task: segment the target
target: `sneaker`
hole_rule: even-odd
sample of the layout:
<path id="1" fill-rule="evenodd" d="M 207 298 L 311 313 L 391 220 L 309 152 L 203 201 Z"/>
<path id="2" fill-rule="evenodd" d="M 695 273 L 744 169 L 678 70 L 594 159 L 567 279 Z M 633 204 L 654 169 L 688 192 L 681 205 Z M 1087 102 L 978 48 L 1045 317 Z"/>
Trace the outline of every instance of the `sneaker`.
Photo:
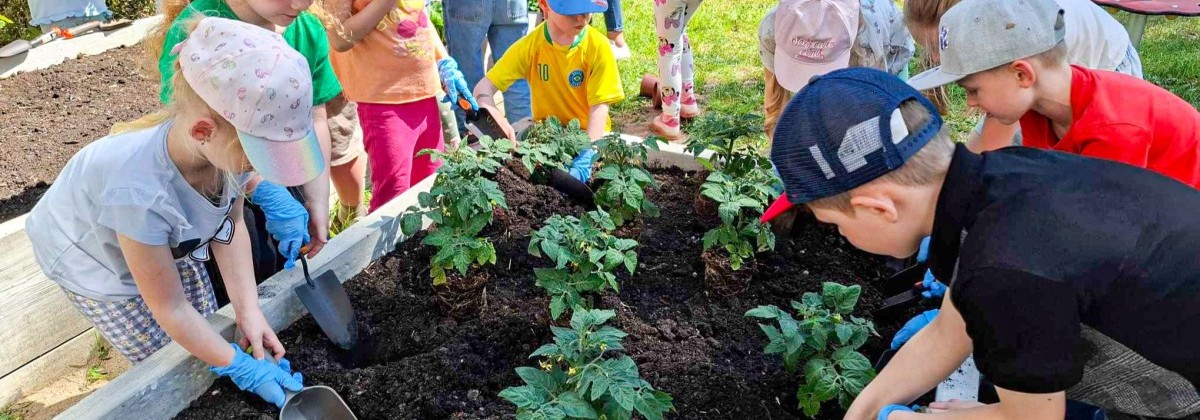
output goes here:
<path id="1" fill-rule="evenodd" d="M 681 131 L 679 121 L 672 117 L 667 116 L 664 114 L 653 118 L 650 124 L 650 131 L 670 141 L 676 141 L 682 139 L 683 135 Z"/>
<path id="2" fill-rule="evenodd" d="M 624 46 L 618 46 L 615 41 L 609 40 L 615 60 L 625 60 L 630 59 L 632 55 L 630 49 L 628 45 Z"/>
<path id="3" fill-rule="evenodd" d="M 680 114 L 680 118 L 683 119 L 689 120 L 697 117 L 703 113 L 702 109 L 699 106 L 694 100 L 689 103 L 687 100 L 681 102 Z"/>

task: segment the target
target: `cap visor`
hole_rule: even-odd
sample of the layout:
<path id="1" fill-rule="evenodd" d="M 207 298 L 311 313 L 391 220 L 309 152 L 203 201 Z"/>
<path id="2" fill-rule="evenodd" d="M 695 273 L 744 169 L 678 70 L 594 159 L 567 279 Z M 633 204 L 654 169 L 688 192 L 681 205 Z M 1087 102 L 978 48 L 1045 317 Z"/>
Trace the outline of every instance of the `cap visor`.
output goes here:
<path id="1" fill-rule="evenodd" d="M 833 71 L 848 67 L 850 58 L 849 50 L 841 57 L 835 59 L 828 63 L 820 64 L 813 64 L 801 63 L 791 58 L 783 51 L 777 49 L 775 55 L 775 62 L 776 78 L 780 85 L 791 92 L 798 92 L 808 84 L 813 77 L 823 75 Z"/>
<path id="2" fill-rule="evenodd" d="M 760 219 L 761 223 L 767 223 L 784 213 L 792 209 L 794 206 L 788 198 L 786 194 L 782 194 L 779 198 L 768 207 Z"/>
<path id="3" fill-rule="evenodd" d="M 603 13 L 607 11 L 607 5 L 603 6 L 598 5 L 590 1 L 584 0 L 574 0 L 567 2 L 561 2 L 556 6 L 554 1 L 549 2 L 551 10 L 558 14 L 570 16 L 599 13 Z"/>
<path id="4" fill-rule="evenodd" d="M 936 88 L 945 85 L 957 82 L 968 75 L 956 75 L 943 72 L 941 66 L 939 66 L 921 73 L 911 78 L 907 83 L 915 89 L 921 91 Z"/>
<path id="5" fill-rule="evenodd" d="M 298 186 L 313 180 L 325 170 L 325 162 L 314 130 L 310 128 L 308 136 L 300 140 L 292 141 L 273 141 L 247 134 L 239 130 L 238 135 L 245 154 L 256 172 L 268 181 L 285 186 Z"/>

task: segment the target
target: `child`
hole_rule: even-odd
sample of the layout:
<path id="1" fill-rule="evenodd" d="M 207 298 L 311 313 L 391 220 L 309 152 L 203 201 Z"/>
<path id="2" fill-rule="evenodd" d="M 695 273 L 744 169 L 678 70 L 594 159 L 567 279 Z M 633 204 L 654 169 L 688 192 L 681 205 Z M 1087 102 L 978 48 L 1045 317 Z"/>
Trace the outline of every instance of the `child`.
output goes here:
<path id="1" fill-rule="evenodd" d="M 895 75 L 904 75 L 914 52 L 913 40 L 899 15 L 899 11 L 891 1 L 864 0 L 783 0 L 764 17 L 759 26 L 759 52 L 765 71 L 764 113 L 766 134 L 771 138 L 778 117 L 789 99 L 806 84 L 811 77 L 839 68 L 864 66 L 884 70 Z M 833 40 L 824 48 L 804 48 L 802 41 Z M 808 58 L 819 53 L 819 58 Z"/>
<path id="2" fill-rule="evenodd" d="M 1200 320 L 1200 223 L 1193 214 L 1200 205 L 1200 191 L 1140 168 L 1063 153 L 1024 148 L 1006 148 L 977 156 L 950 140 L 935 107 L 917 91 L 895 77 L 871 68 L 836 70 L 809 83 L 787 106 L 777 129 L 771 154 L 786 191 L 762 216 L 766 221 L 793 206 L 806 205 L 820 222 L 833 223 L 852 245 L 865 251 L 903 259 L 915 253 L 924 236 L 932 236 L 928 260 L 937 277 L 952 280 L 938 316 L 906 344 L 853 402 L 846 419 L 902 420 L 928 417 L 903 406 L 933 388 L 972 354 L 980 372 L 997 387 L 1000 402 L 992 405 L 938 404 L 933 408 L 955 409 L 936 418 L 1061 419 L 1068 396 L 1122 414 L 1176 418 L 1199 411 L 1200 355 L 1194 327 Z"/>
<path id="3" fill-rule="evenodd" d="M 677 140 L 683 137 L 680 124 L 681 119 L 691 119 L 701 114 L 694 92 L 694 63 L 691 45 L 685 29 L 703 0 L 654 0 L 654 11 L 655 27 L 658 38 L 658 50 L 659 93 L 662 100 L 662 113 L 650 122 L 650 131 L 669 140 Z"/>
<path id="4" fill-rule="evenodd" d="M 476 86 L 483 78 L 486 71 L 483 54 L 480 48 L 485 42 L 490 45 L 493 61 L 498 61 L 514 43 L 526 35 L 529 30 L 528 0 L 477 0 L 468 2 L 460 1 L 442 2 L 446 37 L 446 46 L 450 54 L 460 65 L 468 86 Z M 531 116 L 529 84 L 520 79 L 505 91 L 504 104 L 508 122 L 513 124 Z M 462 111 L 457 111 L 459 126 L 465 130 L 465 124 Z"/>
<path id="5" fill-rule="evenodd" d="M 455 60 L 449 57 L 427 14 L 424 0 L 333 0 L 331 13 L 335 20 L 329 31 L 334 67 L 344 84 L 347 97 L 357 103 L 371 172 L 372 190 L 371 211 L 377 209 L 436 171 L 439 164 L 429 156 L 415 156 L 423 149 L 444 150 L 444 139 L 437 97 L 444 83 L 447 88 L 447 100 L 455 100 L 468 89 Z"/>
<path id="6" fill-rule="evenodd" d="M 1065 32 L 1064 37 L 1067 61 L 1071 64 L 1093 69 L 1114 71 L 1142 79 L 1142 67 L 1139 56 L 1124 27 L 1100 7 L 1089 0 L 1054 0 L 1064 11 Z M 940 61 L 938 42 L 939 22 L 948 9 L 957 4 L 960 0 L 910 0 L 904 2 L 906 18 L 909 27 L 926 53 L 927 61 L 933 63 Z M 1020 143 L 1019 127 L 1014 124 L 1004 124 L 997 120 L 985 116 L 968 138 L 967 146 L 977 152 L 985 151 Z"/>
<path id="7" fill-rule="evenodd" d="M 311 78 L 306 61 L 276 34 L 245 23 L 219 18 L 202 18 L 179 48 L 179 71 L 172 80 L 173 98 L 164 110 L 112 130 L 113 134 L 84 148 L 73 157 L 29 215 L 26 226 L 39 267 L 67 293 L 67 297 L 118 351 L 136 364 L 174 340 L 219 375 L 229 376 L 240 389 L 251 391 L 280 407 L 284 401 L 284 390 L 298 391 L 303 387 L 300 373 L 291 373 L 283 347 L 260 310 L 241 207 L 244 203 L 238 182 L 252 169 L 272 183 L 297 186 L 318 177 L 326 169 L 312 125 Z M 211 282 L 200 263 L 214 257 L 218 261 L 243 337 L 238 345 L 229 343 L 204 320 L 217 309 Z M 250 345 L 253 357 L 240 350 Z M 276 358 L 265 359 L 267 350 Z"/>
<path id="8" fill-rule="evenodd" d="M 478 84 L 474 91 L 477 100 L 484 104 L 494 106 L 494 95 L 499 90 L 506 90 L 517 80 L 524 79 L 529 81 L 532 97 L 533 119 L 538 122 L 552 115 L 565 122 L 577 118 L 593 140 L 597 140 L 610 130 L 609 105 L 624 99 L 617 66 L 607 39 L 602 33 L 588 25 L 590 14 L 604 12 L 608 4 L 603 0 L 585 1 L 579 0 L 539 0 L 539 4 L 547 19 L 530 33 L 515 43 Z"/>
<path id="9" fill-rule="evenodd" d="M 151 33 L 145 44 L 148 55 L 156 61 L 161 78 L 160 100 L 167 105 L 172 99 L 171 81 L 178 56 L 171 50 L 187 36 L 183 24 L 198 15 L 214 16 L 246 22 L 281 34 L 291 47 L 300 52 L 308 61 L 313 82 L 314 125 L 326 161 L 345 162 L 345 155 L 360 149 L 349 145 L 339 155 L 331 156 L 331 141 L 325 104 L 341 94 L 341 87 L 329 64 L 328 47 L 324 28 L 316 17 L 305 11 L 313 0 L 278 1 L 273 0 L 168 0 L 165 6 L 163 23 Z M 326 173 L 304 186 L 304 208 L 294 200 L 279 199 L 266 202 L 260 198 L 258 179 L 253 177 L 247 185 L 253 203 L 261 207 L 267 219 L 266 229 L 280 242 L 279 247 L 288 268 L 294 266 L 295 254 L 289 255 L 284 249 L 299 249 L 304 242 L 309 244 L 308 258 L 315 256 L 328 240 L 329 226 L 329 196 L 330 174 Z M 354 197 L 361 198 L 362 190 L 341 192 L 342 203 L 354 203 Z M 334 179 L 352 178 L 353 166 L 341 165 L 336 170 L 345 172 Z M 277 191 L 279 186 L 267 185 L 264 190 Z M 262 194 L 263 197 L 276 197 L 275 194 Z M 338 185 L 355 185 L 344 183 Z"/>
<path id="10" fill-rule="evenodd" d="M 1004 0 L 966 0 L 951 8 L 942 19 L 940 49 L 943 65 L 913 78 L 909 83 L 921 90 L 957 82 L 966 89 L 968 105 L 980 107 L 993 119 L 1006 124 L 1020 122 L 1024 145 L 1110 159 L 1153 170 L 1193 186 L 1200 186 L 1200 114 L 1191 105 L 1163 89 L 1145 81 L 1117 73 L 1068 65 L 1065 56 L 1063 10 L 1053 0 L 1027 0 L 1020 5 Z"/>

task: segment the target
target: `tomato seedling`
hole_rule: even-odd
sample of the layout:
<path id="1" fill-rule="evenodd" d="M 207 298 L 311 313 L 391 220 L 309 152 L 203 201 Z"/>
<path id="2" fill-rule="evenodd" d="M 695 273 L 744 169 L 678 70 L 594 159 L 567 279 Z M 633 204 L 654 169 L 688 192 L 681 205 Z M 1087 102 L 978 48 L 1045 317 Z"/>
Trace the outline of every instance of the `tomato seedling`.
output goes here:
<path id="1" fill-rule="evenodd" d="M 582 220 L 573 216 L 555 215 L 550 217 L 542 228 L 533 233 L 528 249 L 529 254 L 538 257 L 546 256 L 555 263 L 555 267 L 535 269 L 537 286 L 544 288 L 551 297 L 550 306 L 551 316 L 557 320 L 566 309 L 580 306 L 591 307 L 583 300 L 582 293 L 602 291 L 609 288 L 619 292 L 616 271 L 622 267 L 631 274 L 635 272 L 638 257 L 634 249 L 638 244 L 635 240 L 615 237 L 610 233 L 617 228 L 611 217 L 601 209 L 587 213 Z"/>
<path id="2" fill-rule="evenodd" d="M 603 182 L 595 194 L 595 203 L 609 213 L 617 226 L 622 226 L 642 216 L 657 217 L 660 209 L 652 202 L 646 198 L 646 189 L 657 186 L 652 176 L 644 167 L 649 150 L 658 150 L 657 139 L 649 138 L 641 142 L 627 142 L 618 134 L 611 134 L 597 141 L 596 145 L 601 163 L 601 169 L 595 173 L 594 178 Z"/>
<path id="3" fill-rule="evenodd" d="M 722 171 L 711 172 L 701 188 L 701 194 L 717 203 L 721 224 L 703 235 L 703 250 L 718 249 L 727 252 L 732 270 L 739 270 L 745 262 L 753 259 L 756 253 L 774 249 L 775 237 L 769 226 L 758 220 L 768 202 L 778 195 L 769 186 L 771 177 L 761 171 L 752 171 L 740 176 L 734 176 Z"/>

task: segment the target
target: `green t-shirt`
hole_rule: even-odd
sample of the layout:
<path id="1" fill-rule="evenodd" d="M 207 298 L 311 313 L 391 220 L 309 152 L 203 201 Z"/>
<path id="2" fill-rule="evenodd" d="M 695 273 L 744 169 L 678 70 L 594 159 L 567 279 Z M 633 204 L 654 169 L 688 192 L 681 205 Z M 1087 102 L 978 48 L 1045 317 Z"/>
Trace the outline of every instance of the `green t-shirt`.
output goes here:
<path id="1" fill-rule="evenodd" d="M 325 29 L 319 20 L 308 11 L 301 13 L 293 23 L 287 27 L 282 35 L 286 42 L 305 57 L 312 72 L 314 105 L 324 104 L 342 92 L 342 88 L 332 68 L 329 58 L 329 46 Z M 163 52 L 158 65 L 162 79 L 160 90 L 160 99 L 163 104 L 168 103 L 172 94 L 169 82 L 174 75 L 176 55 L 171 53 L 174 46 L 187 38 L 182 24 L 201 11 L 209 16 L 236 19 L 236 15 L 224 0 L 195 0 L 177 17 L 165 37 Z"/>

